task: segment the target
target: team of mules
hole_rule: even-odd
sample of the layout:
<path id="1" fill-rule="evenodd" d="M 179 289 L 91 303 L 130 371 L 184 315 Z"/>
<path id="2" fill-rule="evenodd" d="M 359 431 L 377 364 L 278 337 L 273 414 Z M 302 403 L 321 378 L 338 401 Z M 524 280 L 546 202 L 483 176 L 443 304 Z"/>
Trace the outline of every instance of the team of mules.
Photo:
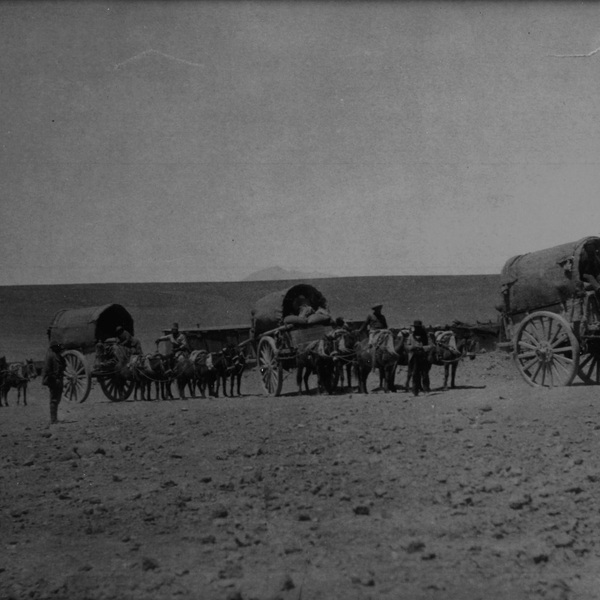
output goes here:
<path id="1" fill-rule="evenodd" d="M 234 395 L 235 390 L 241 396 L 241 379 L 246 361 L 243 351 L 236 346 L 226 345 L 221 352 L 208 352 L 204 350 L 197 350 L 190 352 L 178 352 L 173 355 L 166 356 L 157 352 L 143 355 L 132 355 L 125 347 L 111 341 L 96 344 L 95 376 L 110 375 L 113 379 L 133 383 L 133 399 L 147 400 L 158 399 L 164 400 L 173 399 L 172 384 L 176 386 L 179 398 L 196 397 L 197 390 L 204 399 L 207 391 L 209 396 L 218 397 L 221 385 L 223 395 L 227 395 L 226 383 L 230 382 L 230 395 Z"/>
<path id="2" fill-rule="evenodd" d="M 397 390 L 395 379 L 398 367 L 406 367 L 406 378 L 403 388 L 408 391 L 412 375 L 408 366 L 409 360 L 406 342 L 409 330 L 401 330 L 395 333 L 390 330 L 384 330 L 372 345 L 369 341 L 368 334 L 342 329 L 330 336 L 331 348 L 328 353 L 315 351 L 299 354 L 297 366 L 298 395 L 303 392 L 301 383 L 304 382 L 304 393 L 310 393 L 307 376 L 317 371 L 317 383 L 319 393 L 333 393 L 337 391 L 352 391 L 352 374 L 356 376 L 358 393 L 368 393 L 367 380 L 370 374 L 374 372 L 378 374 L 379 388 L 385 392 L 392 392 Z M 436 365 L 444 367 L 443 389 L 456 388 L 456 373 L 459 362 L 467 357 L 471 359 L 475 358 L 476 340 L 470 335 L 449 330 L 443 332 L 429 331 L 428 368 Z M 318 373 L 315 365 L 319 365 Z"/>
<path id="3" fill-rule="evenodd" d="M 17 404 L 20 404 L 22 395 L 24 405 L 27 405 L 27 389 L 29 381 L 35 379 L 39 373 L 33 360 L 28 358 L 25 362 L 7 362 L 6 357 L 2 356 L 0 359 L 0 406 L 8 406 L 8 393 L 13 388 L 17 390 Z"/>

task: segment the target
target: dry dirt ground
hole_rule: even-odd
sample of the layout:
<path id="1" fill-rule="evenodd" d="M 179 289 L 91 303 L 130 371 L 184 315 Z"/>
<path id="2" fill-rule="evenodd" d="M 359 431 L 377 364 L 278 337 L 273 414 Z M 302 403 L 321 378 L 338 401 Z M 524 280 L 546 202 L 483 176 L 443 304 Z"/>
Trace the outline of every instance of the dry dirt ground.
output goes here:
<path id="1" fill-rule="evenodd" d="M 240 398 L 110 403 L 95 388 L 85 404 L 60 404 L 59 424 L 48 428 L 48 400 L 38 379 L 30 385 L 29 406 L 17 406 L 14 391 L 0 414 L 1 511 L 0 598 L 286 600 L 346 599 L 567 599 L 600 597 L 600 389 L 587 385 L 536 391 L 520 379 L 505 354 L 490 353 L 459 366 L 458 389 L 442 392 L 440 368 L 432 371 L 433 394 L 416 398 L 406 392 L 270 398 L 258 395 L 256 372 L 247 372 Z"/>

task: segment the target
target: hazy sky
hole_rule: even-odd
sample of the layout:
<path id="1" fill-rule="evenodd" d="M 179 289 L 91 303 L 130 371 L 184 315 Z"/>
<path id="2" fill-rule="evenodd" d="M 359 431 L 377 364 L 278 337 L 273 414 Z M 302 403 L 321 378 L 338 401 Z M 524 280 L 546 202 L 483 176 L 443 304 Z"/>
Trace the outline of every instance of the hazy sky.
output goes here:
<path id="1" fill-rule="evenodd" d="M 564 2 L 164 2 L 0 2 L 1 125 L 0 177 L 2 262 L 0 284 L 234 280 L 273 265 L 341 276 L 498 273 L 509 256 L 600 233 L 600 51 L 600 4 Z"/>

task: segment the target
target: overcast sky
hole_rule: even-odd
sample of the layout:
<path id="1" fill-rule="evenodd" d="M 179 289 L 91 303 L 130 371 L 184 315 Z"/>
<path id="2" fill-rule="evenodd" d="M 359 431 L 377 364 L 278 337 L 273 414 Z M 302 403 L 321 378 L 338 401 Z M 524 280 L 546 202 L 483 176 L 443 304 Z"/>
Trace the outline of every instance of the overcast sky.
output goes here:
<path id="1" fill-rule="evenodd" d="M 3 257 L 0 284 L 236 280 L 273 265 L 340 276 L 498 273 L 509 256 L 600 233 L 600 51 L 600 4 L 564 2 L 164 2 L 0 2 L 0 45 L 2 146 L 0 152 L 0 241 Z"/>

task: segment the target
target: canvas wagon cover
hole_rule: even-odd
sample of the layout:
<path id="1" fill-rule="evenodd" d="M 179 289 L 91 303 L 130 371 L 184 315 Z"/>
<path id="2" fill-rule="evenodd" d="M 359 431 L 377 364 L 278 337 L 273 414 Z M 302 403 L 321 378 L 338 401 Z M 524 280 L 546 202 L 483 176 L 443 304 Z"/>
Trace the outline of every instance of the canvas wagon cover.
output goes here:
<path id="1" fill-rule="evenodd" d="M 538 251 L 512 257 L 505 264 L 501 273 L 501 299 L 497 307 L 499 311 L 507 315 L 548 308 L 565 303 L 568 299 L 583 294 L 584 288 L 580 276 L 580 259 L 583 247 L 589 242 L 600 242 L 600 237 L 587 237 L 578 241 L 564 244 Z"/>
<path id="2" fill-rule="evenodd" d="M 108 304 L 101 306 L 59 310 L 54 316 L 49 328 L 49 342 L 59 342 L 65 349 L 80 349 L 84 351 L 88 351 L 93 349 L 97 340 L 104 340 L 115 335 L 117 326 L 121 326 L 134 335 L 134 321 L 128 311 L 122 306 L 118 304 Z"/>
<path id="3" fill-rule="evenodd" d="M 294 301 L 300 296 L 304 296 L 315 311 L 320 308 L 327 309 L 327 301 L 321 292 L 311 285 L 305 284 L 298 284 L 287 289 L 271 293 L 257 301 L 252 311 L 252 321 L 255 336 L 258 336 L 281 325 L 283 318 L 293 313 L 293 309 Z"/>

